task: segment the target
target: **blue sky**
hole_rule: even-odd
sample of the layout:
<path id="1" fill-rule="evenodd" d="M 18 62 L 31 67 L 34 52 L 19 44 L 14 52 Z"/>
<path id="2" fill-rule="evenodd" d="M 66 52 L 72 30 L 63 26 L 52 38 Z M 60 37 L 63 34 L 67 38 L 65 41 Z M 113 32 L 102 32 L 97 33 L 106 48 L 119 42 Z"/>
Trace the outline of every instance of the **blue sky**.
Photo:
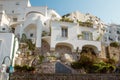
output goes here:
<path id="1" fill-rule="evenodd" d="M 55 10 L 61 15 L 68 14 L 66 13 L 72 12 L 77 10 L 83 13 L 90 13 L 94 15 L 99 17 L 103 21 L 106 23 L 115 23 L 120 24 L 120 0 L 30 0 L 33 7 L 34 6 L 46 6 L 47 4 L 48 8 L 51 8 Z"/>

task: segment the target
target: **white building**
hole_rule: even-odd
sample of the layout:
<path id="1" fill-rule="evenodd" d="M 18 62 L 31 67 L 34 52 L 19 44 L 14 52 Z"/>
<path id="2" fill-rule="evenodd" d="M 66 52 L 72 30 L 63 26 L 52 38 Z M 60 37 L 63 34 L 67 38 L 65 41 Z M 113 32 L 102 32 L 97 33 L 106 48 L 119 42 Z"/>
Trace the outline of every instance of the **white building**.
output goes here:
<path id="1" fill-rule="evenodd" d="M 76 52 L 76 49 L 79 49 L 79 52 L 82 51 L 82 48 L 87 46 L 88 47 L 92 48 L 97 55 L 99 55 L 101 51 L 101 42 L 99 39 L 100 36 L 102 32 L 100 27 L 86 27 L 80 26 L 76 23 L 65 22 L 59 21 L 61 18 L 61 16 L 53 10 L 52 9 L 48 9 L 46 6 L 40 7 L 32 7 L 29 0 L 0 0 L 0 12 L 1 10 L 0 17 L 0 29 L 3 33 L 3 31 L 8 32 L 14 32 L 17 37 L 20 38 L 22 37 L 22 34 L 25 34 L 29 40 L 30 38 L 34 44 L 35 43 L 36 48 L 42 50 L 38 53 L 44 53 L 54 51 L 54 52 L 63 53 L 72 53 Z M 9 53 L 10 55 L 13 53 Z M 12 43 L 14 41 L 13 39 Z M 6 47 L 8 47 L 7 45 Z"/>
<path id="2" fill-rule="evenodd" d="M 1 65 L 5 57 L 9 56 L 11 60 L 13 65 L 14 65 L 14 61 L 16 56 L 16 54 L 18 47 L 18 41 L 16 37 L 15 39 L 15 35 L 12 33 L 0 33 L 0 65 Z M 5 63 L 9 66 L 10 65 L 9 61 L 10 63 L 9 59 L 5 59 Z"/>
<path id="3" fill-rule="evenodd" d="M 99 41 L 97 41 L 98 35 L 100 34 L 98 34 L 96 29 L 95 28 L 91 28 L 79 26 L 79 25 L 75 23 L 63 22 L 57 21 L 53 21 L 52 23 L 51 32 L 52 30 L 51 35 L 51 49 L 55 49 L 53 50 L 57 49 L 58 51 L 61 45 L 61 49 L 62 50 L 62 48 L 65 49 L 65 47 L 62 47 L 63 46 L 67 46 L 72 49 L 71 50 L 70 52 L 76 52 L 77 46 L 79 49 L 79 51 L 82 51 L 82 49 L 85 45 L 86 46 L 90 47 L 94 49 L 96 53 L 100 53 L 101 49 L 101 42 Z M 65 52 L 64 50 L 62 51 L 64 52 Z"/>
<path id="4" fill-rule="evenodd" d="M 5 10 L 4 10 L 2 5 L 3 5 L 1 2 L 2 1 L 3 3 L 3 0 L 0 0 L 0 65 L 0 67 L 2 63 L 5 58 L 5 63 L 6 63 L 9 67 L 10 63 L 11 60 L 11 62 L 14 66 L 14 62 L 16 54 L 18 47 L 18 41 L 14 34 L 12 32 L 12 28 L 10 26 L 11 21 L 9 17 L 6 13 Z M 10 60 L 10 61 L 9 60 L 10 59 L 7 59 L 6 60 L 7 56 L 11 59 Z"/>
<path id="5" fill-rule="evenodd" d="M 120 42 L 120 25 L 114 24 L 110 24 L 106 26 L 105 31 L 103 38 L 103 42 L 108 45 L 112 42 Z"/>

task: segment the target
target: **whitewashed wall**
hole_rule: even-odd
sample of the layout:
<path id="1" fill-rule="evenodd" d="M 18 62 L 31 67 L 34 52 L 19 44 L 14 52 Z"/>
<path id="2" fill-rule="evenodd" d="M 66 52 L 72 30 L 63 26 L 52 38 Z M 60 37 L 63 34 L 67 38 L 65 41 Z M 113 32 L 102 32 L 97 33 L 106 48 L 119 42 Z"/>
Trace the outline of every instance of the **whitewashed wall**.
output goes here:
<path id="1" fill-rule="evenodd" d="M 98 51 L 101 51 L 101 42 L 97 41 L 93 41 L 83 40 L 78 40 L 77 35 L 79 31 L 85 31 L 83 30 L 87 31 L 85 30 L 90 31 L 91 31 L 91 29 L 83 28 L 79 28 L 79 26 L 77 24 L 73 23 L 63 22 L 53 21 L 52 23 L 52 27 L 51 30 L 52 28 L 51 32 L 52 30 L 51 37 L 51 49 L 54 49 L 57 43 L 64 43 L 62 44 L 67 43 L 73 45 L 73 51 L 77 49 L 75 48 L 79 47 L 80 50 L 82 50 L 82 47 L 85 45 L 92 45 L 96 47 L 97 47 Z M 68 28 L 68 37 L 66 38 L 61 37 L 61 33 L 62 35 L 61 30 L 61 26 L 67 26 Z"/>
<path id="2" fill-rule="evenodd" d="M 16 44 L 14 44 L 14 38 L 15 37 L 14 34 L 11 33 L 0 33 L 0 64 L 2 64 L 2 62 L 5 56 L 9 56 L 12 59 L 13 54 L 14 54 L 14 56 L 16 55 L 16 52 L 18 48 L 18 41 L 17 40 L 15 41 Z M 7 58 L 5 62 L 7 65 L 9 65 L 9 62 Z M 13 63 L 14 64 L 14 62 Z M 14 51 L 13 50 L 14 50 Z M 14 53 L 13 53 L 14 52 Z M 14 58 L 14 57 L 13 57 Z M 14 60 L 13 60 L 14 61 Z"/>

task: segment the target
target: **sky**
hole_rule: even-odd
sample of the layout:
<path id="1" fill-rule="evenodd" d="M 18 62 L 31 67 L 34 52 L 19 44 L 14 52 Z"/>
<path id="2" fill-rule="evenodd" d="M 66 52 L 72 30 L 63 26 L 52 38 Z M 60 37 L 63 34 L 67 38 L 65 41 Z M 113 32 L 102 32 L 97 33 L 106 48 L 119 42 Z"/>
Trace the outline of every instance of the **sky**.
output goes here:
<path id="1" fill-rule="evenodd" d="M 68 13 L 76 11 L 79 11 L 83 13 L 89 13 L 94 15 L 98 17 L 103 21 L 108 24 L 109 23 L 113 23 L 120 24 L 120 0 L 29 0 L 31 1 L 31 5 L 34 6 L 48 6 L 48 8 L 54 9 L 57 13 L 61 15 L 61 16 Z"/>

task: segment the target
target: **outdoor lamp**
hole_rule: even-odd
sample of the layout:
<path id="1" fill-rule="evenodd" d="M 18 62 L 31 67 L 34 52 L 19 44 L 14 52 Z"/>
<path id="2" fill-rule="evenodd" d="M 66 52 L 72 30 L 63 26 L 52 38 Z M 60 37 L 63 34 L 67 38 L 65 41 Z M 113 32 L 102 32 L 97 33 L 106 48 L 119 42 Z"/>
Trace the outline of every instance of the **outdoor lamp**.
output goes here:
<path id="1" fill-rule="evenodd" d="M 9 73 L 9 78 L 10 76 L 10 74 L 14 72 L 14 69 L 12 65 L 11 66 L 11 61 L 9 56 L 5 56 L 2 63 L 2 68 L 1 72 L 4 73 Z M 5 63 L 5 59 L 8 58 L 10 61 L 10 66 L 8 68 L 7 65 Z M 10 80 L 10 78 L 8 79 Z"/>

